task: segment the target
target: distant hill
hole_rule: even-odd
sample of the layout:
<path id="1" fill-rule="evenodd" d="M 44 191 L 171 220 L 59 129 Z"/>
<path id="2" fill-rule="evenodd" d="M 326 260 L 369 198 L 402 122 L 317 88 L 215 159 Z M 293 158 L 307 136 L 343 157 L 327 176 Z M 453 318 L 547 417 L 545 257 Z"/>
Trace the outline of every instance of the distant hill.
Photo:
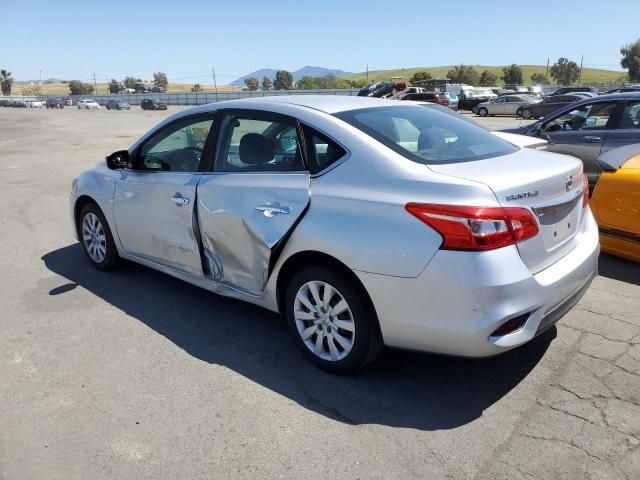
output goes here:
<path id="1" fill-rule="evenodd" d="M 388 80 L 392 77 L 402 77 L 407 80 L 411 78 L 416 72 L 423 71 L 427 71 L 435 78 L 446 78 L 447 72 L 454 66 L 437 66 L 435 67 L 416 67 L 401 69 L 369 71 L 368 77 L 370 81 L 377 80 Z M 628 75 L 623 71 L 606 70 L 590 68 L 583 68 L 581 83 L 616 82 L 626 80 Z M 519 65 L 523 72 L 523 81 L 525 85 L 531 84 L 531 76 L 535 73 L 546 73 L 546 65 Z M 494 74 L 498 77 L 498 85 L 502 84 L 500 78 L 503 73 L 503 66 L 493 66 L 471 65 L 479 74 L 486 70 Z M 362 79 L 368 78 L 366 72 L 354 73 L 342 76 L 351 80 Z"/>
<path id="2" fill-rule="evenodd" d="M 294 83 L 301 79 L 304 76 L 318 77 L 328 75 L 333 75 L 337 77 L 352 75 L 352 73 L 341 70 L 312 66 L 306 66 L 292 72 L 293 81 Z M 252 77 L 257 79 L 261 82 L 264 76 L 272 80 L 275 78 L 276 74 L 279 69 L 264 68 L 253 72 L 239 78 L 228 85 L 244 87 L 244 80 Z"/>

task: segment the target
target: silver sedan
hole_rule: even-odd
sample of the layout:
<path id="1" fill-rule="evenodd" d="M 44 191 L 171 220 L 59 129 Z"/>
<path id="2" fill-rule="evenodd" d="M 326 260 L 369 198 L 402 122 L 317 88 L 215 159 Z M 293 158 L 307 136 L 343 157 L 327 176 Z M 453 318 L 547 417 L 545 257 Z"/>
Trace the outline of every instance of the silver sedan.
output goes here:
<path id="1" fill-rule="evenodd" d="M 186 110 L 167 118 L 126 150 L 116 152 L 73 181 L 70 203 L 75 232 L 89 261 L 99 270 L 110 270 L 124 259 L 145 265 L 216 293 L 241 299 L 284 314 L 296 344 L 313 363 L 332 372 L 347 372 L 364 366 L 386 346 L 475 357 L 491 356 L 523 344 L 549 328 L 579 300 L 595 276 L 599 248 L 597 227 L 588 206 L 588 192 L 580 160 L 518 147 L 454 115 L 412 104 L 364 98 L 331 96 L 284 96 L 216 103 Z"/>
<path id="2" fill-rule="evenodd" d="M 538 103 L 542 100 L 534 96 L 526 95 L 505 95 L 477 105 L 477 115 L 481 116 L 494 115 L 516 115 L 520 107 L 534 103 Z"/>

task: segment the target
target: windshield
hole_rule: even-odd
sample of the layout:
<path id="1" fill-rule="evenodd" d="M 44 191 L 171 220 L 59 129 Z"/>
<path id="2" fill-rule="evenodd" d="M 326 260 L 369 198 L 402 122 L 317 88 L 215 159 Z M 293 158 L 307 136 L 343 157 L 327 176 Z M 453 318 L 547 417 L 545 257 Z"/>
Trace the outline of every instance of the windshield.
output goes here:
<path id="1" fill-rule="evenodd" d="M 480 127 L 460 119 L 455 116 L 444 114 L 433 109 L 420 106 L 410 107 L 393 106 L 389 107 L 369 108 L 336 113 L 335 116 L 356 127 L 376 140 L 409 159 L 422 164 L 466 162 L 510 154 L 518 150 L 515 146 L 493 135 Z"/>

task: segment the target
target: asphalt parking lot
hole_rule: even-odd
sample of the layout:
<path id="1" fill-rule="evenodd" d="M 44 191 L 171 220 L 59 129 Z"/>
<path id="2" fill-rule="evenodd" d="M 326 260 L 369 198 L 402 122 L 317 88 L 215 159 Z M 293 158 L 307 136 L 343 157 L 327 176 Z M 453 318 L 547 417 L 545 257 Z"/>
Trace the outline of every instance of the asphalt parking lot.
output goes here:
<path id="1" fill-rule="evenodd" d="M 631 479 L 640 476 L 640 266 L 603 254 L 600 261 L 600 274 L 580 304 L 545 335 L 520 349 L 486 360 L 466 360 L 390 350 L 356 377 L 334 377 L 313 367 L 299 354 L 279 316 L 238 301 L 225 299 L 143 267 L 130 265 L 104 274 L 90 267 L 72 236 L 67 197 L 73 177 L 113 151 L 127 147 L 142 133 L 172 112 L 140 111 L 78 111 L 74 106 L 61 111 L 0 108 L 0 237 L 3 243 L 0 258 L 0 479 L 9 480 L 269 478 L 322 479 Z M 493 129 L 523 123 L 512 118 L 476 119 Z"/>

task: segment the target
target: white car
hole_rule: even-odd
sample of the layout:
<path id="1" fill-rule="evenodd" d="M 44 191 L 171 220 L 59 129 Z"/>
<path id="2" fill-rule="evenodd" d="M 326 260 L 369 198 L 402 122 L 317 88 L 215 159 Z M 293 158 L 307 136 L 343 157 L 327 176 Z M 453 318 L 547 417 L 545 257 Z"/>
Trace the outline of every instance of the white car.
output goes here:
<path id="1" fill-rule="evenodd" d="M 78 101 L 77 105 L 78 109 L 82 110 L 83 109 L 87 110 L 94 109 L 100 109 L 100 106 L 96 101 L 88 99 L 82 99 Z"/>
<path id="2" fill-rule="evenodd" d="M 32 100 L 27 100 L 26 102 L 25 100 L 25 105 L 30 108 L 43 108 L 45 107 L 45 103 L 44 101 Z"/>

